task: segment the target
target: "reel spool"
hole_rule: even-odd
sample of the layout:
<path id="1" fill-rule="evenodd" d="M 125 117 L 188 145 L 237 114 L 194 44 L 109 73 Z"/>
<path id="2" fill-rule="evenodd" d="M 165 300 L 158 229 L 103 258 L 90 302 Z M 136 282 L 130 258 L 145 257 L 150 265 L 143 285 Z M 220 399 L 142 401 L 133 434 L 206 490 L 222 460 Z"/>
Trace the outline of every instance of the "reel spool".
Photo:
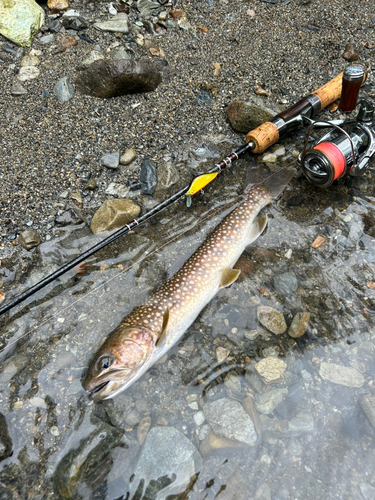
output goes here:
<path id="1" fill-rule="evenodd" d="M 313 122 L 310 127 L 304 148 L 298 159 L 303 173 L 311 183 L 318 187 L 325 188 L 330 186 L 333 181 L 340 178 L 349 172 L 352 175 L 360 175 L 368 168 L 368 160 L 372 156 L 374 147 L 374 133 L 366 124 L 373 120 L 369 112 L 368 106 L 364 105 L 360 109 L 357 120 L 344 123 L 342 127 L 328 122 Z M 331 130 L 320 139 L 312 148 L 306 149 L 311 132 L 315 126 L 320 127 L 329 127 Z"/>

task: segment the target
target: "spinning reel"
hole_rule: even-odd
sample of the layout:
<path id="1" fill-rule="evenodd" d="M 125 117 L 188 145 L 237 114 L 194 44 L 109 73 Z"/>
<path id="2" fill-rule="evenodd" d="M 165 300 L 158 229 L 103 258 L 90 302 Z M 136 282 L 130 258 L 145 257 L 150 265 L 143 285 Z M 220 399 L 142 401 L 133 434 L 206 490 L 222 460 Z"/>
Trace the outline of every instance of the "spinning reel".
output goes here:
<path id="1" fill-rule="evenodd" d="M 347 174 L 354 176 L 364 175 L 369 166 L 369 162 L 375 151 L 374 106 L 367 100 L 361 98 L 358 114 L 356 120 L 333 120 L 329 122 L 312 120 L 306 117 L 302 117 L 304 122 L 310 124 L 308 135 L 303 150 L 298 157 L 298 161 L 304 174 L 310 182 L 316 186 L 323 188 L 329 187 L 333 181 L 342 177 Z M 315 128 L 329 128 L 330 130 L 310 148 L 306 149 L 312 130 Z"/>

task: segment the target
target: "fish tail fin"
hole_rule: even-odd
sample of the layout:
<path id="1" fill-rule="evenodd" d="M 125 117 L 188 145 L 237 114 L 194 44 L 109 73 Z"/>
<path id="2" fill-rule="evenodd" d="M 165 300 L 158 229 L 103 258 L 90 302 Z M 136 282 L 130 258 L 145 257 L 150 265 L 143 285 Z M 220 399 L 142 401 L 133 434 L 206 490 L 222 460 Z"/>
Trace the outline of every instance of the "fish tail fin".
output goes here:
<path id="1" fill-rule="evenodd" d="M 296 170 L 291 167 L 285 167 L 274 173 L 255 186 L 253 187 L 258 187 L 264 189 L 273 200 L 278 197 L 289 183 L 294 176 Z"/>

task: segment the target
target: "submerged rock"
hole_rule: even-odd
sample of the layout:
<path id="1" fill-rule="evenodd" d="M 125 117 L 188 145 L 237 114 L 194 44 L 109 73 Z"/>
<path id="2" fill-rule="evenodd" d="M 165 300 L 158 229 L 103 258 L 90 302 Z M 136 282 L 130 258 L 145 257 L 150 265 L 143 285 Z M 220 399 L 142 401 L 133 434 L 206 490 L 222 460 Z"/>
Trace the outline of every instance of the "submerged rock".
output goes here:
<path id="1" fill-rule="evenodd" d="M 293 338 L 298 338 L 302 336 L 306 331 L 308 327 L 310 319 L 310 314 L 306 312 L 298 312 L 294 317 L 288 331 L 288 335 Z"/>
<path id="2" fill-rule="evenodd" d="M 82 93 L 96 97 L 109 98 L 122 95 L 152 91 L 160 84 L 162 77 L 156 66 L 150 63 L 124 59 L 122 60 L 99 60 L 95 61 L 86 69 L 81 72 L 76 81 L 77 87 Z"/>
<path id="3" fill-rule="evenodd" d="M 167 427 L 155 427 L 151 429 L 146 438 L 137 464 L 134 473 L 130 488 L 130 498 L 146 498 L 163 499 L 173 495 L 183 494 L 194 480 L 196 475 L 202 469 L 202 457 L 191 441 L 175 428 L 166 426 Z"/>
<path id="4" fill-rule="evenodd" d="M 348 367 L 334 363 L 321 362 L 319 373 L 322 379 L 336 384 L 343 385 L 350 387 L 361 387 L 365 384 L 365 379 L 361 373 L 354 368 Z"/>
<path id="5" fill-rule="evenodd" d="M 130 222 L 138 216 L 141 210 L 139 206 L 130 200 L 126 199 L 114 199 L 110 200 L 107 200 L 97 211 L 94 215 L 91 222 L 91 229 L 93 233 L 98 233 L 106 231 L 110 231 L 118 229 L 126 224 Z"/>
<path id="6" fill-rule="evenodd" d="M 255 368 L 265 383 L 275 383 L 283 380 L 283 375 L 285 371 L 287 366 L 285 362 L 280 359 L 273 357 L 267 357 L 256 363 Z"/>
<path id="7" fill-rule="evenodd" d="M 0 0 L 0 34 L 7 38 L 16 44 L 25 47 L 30 47 L 33 38 L 38 32 L 40 28 L 44 23 L 45 19 L 45 15 L 43 9 L 33 0 Z"/>
<path id="8" fill-rule="evenodd" d="M 257 434 L 255 430 L 254 424 L 250 417 L 239 402 L 228 398 L 222 398 L 212 402 L 205 404 L 203 409 L 206 419 L 216 435 L 232 440 L 237 440 L 251 446 L 255 445 L 257 440 Z"/>
<path id="9" fill-rule="evenodd" d="M 259 306 L 257 309 L 257 316 L 260 323 L 273 333 L 277 335 L 284 333 L 288 329 L 283 314 L 270 307 L 266 306 Z"/>

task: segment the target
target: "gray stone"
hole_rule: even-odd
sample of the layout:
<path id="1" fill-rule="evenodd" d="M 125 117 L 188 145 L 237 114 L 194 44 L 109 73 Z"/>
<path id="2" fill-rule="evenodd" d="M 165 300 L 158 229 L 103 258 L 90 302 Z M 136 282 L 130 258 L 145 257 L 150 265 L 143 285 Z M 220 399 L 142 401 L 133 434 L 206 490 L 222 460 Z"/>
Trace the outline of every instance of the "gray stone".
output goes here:
<path id="1" fill-rule="evenodd" d="M 145 159 L 141 165 L 140 180 L 142 193 L 152 195 L 155 191 L 158 179 L 155 165 L 148 159 Z"/>
<path id="2" fill-rule="evenodd" d="M 235 101 L 231 103 L 227 110 L 227 116 L 232 127 L 238 132 L 247 133 L 271 118 L 280 112 L 281 108 L 276 105 L 271 105 L 260 97 L 254 96 L 252 98 L 254 102 Z"/>
<path id="3" fill-rule="evenodd" d="M 37 78 L 39 76 L 40 72 L 39 68 L 38 68 L 34 66 L 26 66 L 20 68 L 19 72 L 17 77 L 19 81 L 25 81 Z"/>
<path id="4" fill-rule="evenodd" d="M 0 34 L 7 38 L 16 44 L 25 47 L 30 47 L 33 38 L 38 32 L 41 26 L 44 24 L 45 18 L 44 10 L 33 0 L 0 0 Z"/>
<path id="5" fill-rule="evenodd" d="M 129 164 L 135 159 L 136 155 L 136 151 L 132 148 L 129 148 L 121 155 L 120 160 L 120 164 L 123 165 L 127 165 Z"/>
<path id="6" fill-rule="evenodd" d="M 48 35 L 43 36 L 38 40 L 39 44 L 44 45 L 46 45 L 54 42 L 55 38 L 56 37 L 52 34 L 48 34 Z"/>
<path id="7" fill-rule="evenodd" d="M 82 63 L 81 67 L 84 68 L 88 68 L 93 62 L 104 59 L 104 55 L 100 52 L 96 50 L 94 50 L 90 52 L 88 56 Z"/>
<path id="8" fill-rule="evenodd" d="M 365 384 L 365 379 L 362 374 L 352 367 L 348 367 L 341 365 L 333 363 L 321 362 L 319 373 L 323 380 L 326 380 L 333 383 L 347 386 L 348 387 L 361 387 Z"/>
<path id="9" fill-rule="evenodd" d="M 236 440 L 245 443 L 250 446 L 255 445 L 257 438 L 257 434 L 255 430 L 254 424 L 250 417 L 239 402 L 228 398 L 222 398 L 204 405 L 203 409 L 207 421 L 216 435 L 232 440 Z"/>
<path id="10" fill-rule="evenodd" d="M 166 498 L 173 495 L 178 495 L 183 493 L 193 477 L 196 474 L 202 469 L 202 459 L 198 451 L 189 439 L 176 429 L 172 427 L 154 427 L 148 434 L 146 438 L 138 461 L 134 471 L 134 476 L 130 485 L 130 498 L 135 498 L 135 493 L 137 489 L 141 499 L 147 488 L 148 497 L 158 499 Z M 142 489 L 141 481 L 144 485 Z"/>
<path id="11" fill-rule="evenodd" d="M 275 276 L 273 282 L 274 280 L 275 291 L 280 294 L 287 297 L 297 291 L 298 287 L 298 284 L 296 276 L 294 272 L 286 272 Z"/>
<path id="12" fill-rule="evenodd" d="M 125 419 L 126 424 L 132 426 L 134 426 L 140 423 L 142 419 L 141 414 L 134 408 L 127 416 Z"/>
<path id="13" fill-rule="evenodd" d="M 198 427 L 203 424 L 203 423 L 205 420 L 204 412 L 202 411 L 198 411 L 200 412 L 195 413 L 193 418 L 194 418 L 195 423 Z"/>
<path id="14" fill-rule="evenodd" d="M 142 61 L 126 60 L 122 59 L 120 60 L 99 60 L 95 61 L 86 69 L 80 72 L 75 82 L 78 90 L 82 93 L 96 97 L 107 98 L 123 95 L 152 91 L 159 85 L 162 79 L 161 73 L 155 65 L 149 62 Z"/>
<path id="15" fill-rule="evenodd" d="M 149 16 L 152 12 L 154 10 L 160 8 L 160 4 L 156 2 L 152 2 L 151 0 L 138 0 L 137 3 L 137 9 L 138 9 L 140 13 L 140 17 L 145 17 Z"/>
<path id="16" fill-rule="evenodd" d="M 119 14 L 112 19 L 105 21 L 95 23 L 94 26 L 97 29 L 103 31 L 112 32 L 125 33 L 125 34 L 129 32 L 128 17 L 124 12 L 123 14 Z"/>
<path id="17" fill-rule="evenodd" d="M 162 188 L 167 189 L 174 185 L 179 179 L 179 175 L 177 170 L 175 166 L 170 162 L 166 162 L 158 167 L 158 187 Z"/>
<path id="18" fill-rule="evenodd" d="M 130 54 L 127 50 L 123 48 L 119 48 L 113 52 L 112 57 L 113 60 L 122 60 L 120 59 L 127 60 L 132 59 L 131 55 Z"/>
<path id="19" fill-rule="evenodd" d="M 288 393 L 288 389 L 286 388 L 276 389 L 276 388 L 259 395 L 257 395 L 255 404 L 257 411 L 261 413 L 266 414 L 272 413 L 278 404 L 286 397 Z"/>
<path id="20" fill-rule="evenodd" d="M 289 421 L 287 420 L 280 420 L 261 414 L 259 418 L 262 426 L 262 433 L 264 436 L 278 438 L 284 438 L 297 437 L 302 435 L 311 433 L 314 429 L 314 422 L 312 414 L 310 411 L 302 411 Z"/>
<path id="21" fill-rule="evenodd" d="M 273 333 L 278 335 L 283 333 L 287 330 L 287 326 L 283 314 L 270 307 L 266 306 L 259 306 L 257 309 L 257 316 L 260 323 Z"/>
<path id="22" fill-rule="evenodd" d="M 67 102 L 73 98 L 75 94 L 75 90 L 73 84 L 68 76 L 66 76 L 58 80 L 58 81 L 55 85 L 53 91 L 54 94 L 59 102 L 62 103 Z"/>
<path id="23" fill-rule="evenodd" d="M 129 199 L 112 199 L 106 201 L 97 211 L 94 215 L 91 222 L 91 229 L 93 233 L 98 233 L 118 229 L 136 218 L 140 212 L 140 207 Z"/>
<path id="24" fill-rule="evenodd" d="M 27 90 L 23 87 L 19 81 L 15 81 L 12 86 L 11 93 L 11 95 L 15 96 L 19 96 L 27 94 Z"/>
<path id="25" fill-rule="evenodd" d="M 105 191 L 106 195 L 107 194 L 121 198 L 125 198 L 129 192 L 130 191 L 129 187 L 126 186 L 122 184 L 112 183 L 111 182 Z"/>
<path id="26" fill-rule="evenodd" d="M 112 424 L 116 427 L 122 428 L 127 417 L 133 410 L 135 404 L 133 399 L 130 395 L 124 394 L 120 394 L 118 397 L 111 400 L 107 400 L 102 404 L 105 408 L 106 413 Z"/>
<path id="27" fill-rule="evenodd" d="M 28 250 L 40 244 L 41 240 L 40 236 L 39 235 L 36 231 L 31 229 L 27 229 L 18 235 L 18 240 L 22 247 Z"/>
<path id="28" fill-rule="evenodd" d="M 368 419 L 373 427 L 375 427 L 375 396 L 374 396 L 370 394 L 364 394 L 360 399 L 360 404 L 362 408 Z"/>
<path id="29" fill-rule="evenodd" d="M 119 163 L 120 153 L 121 152 L 117 151 L 113 153 L 111 153 L 103 154 L 100 160 L 100 163 L 104 166 L 109 168 L 116 169 L 119 167 Z"/>

